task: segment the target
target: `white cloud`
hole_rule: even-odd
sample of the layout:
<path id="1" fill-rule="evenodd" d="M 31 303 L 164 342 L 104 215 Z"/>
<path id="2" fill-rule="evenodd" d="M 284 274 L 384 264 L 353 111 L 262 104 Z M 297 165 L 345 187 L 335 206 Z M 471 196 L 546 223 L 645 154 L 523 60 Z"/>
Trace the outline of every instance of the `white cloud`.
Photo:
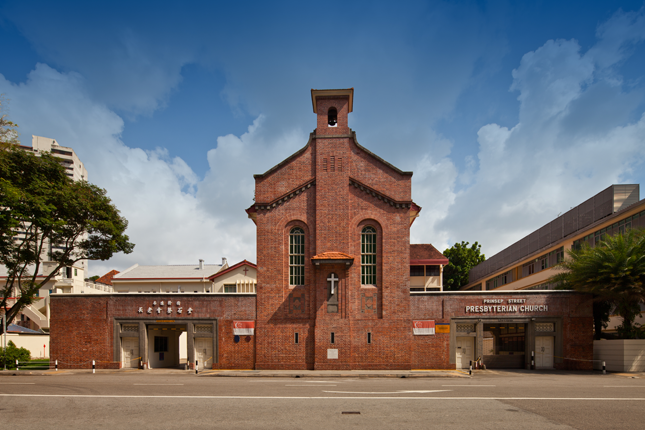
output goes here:
<path id="1" fill-rule="evenodd" d="M 641 168 L 645 157 L 645 113 L 638 120 L 630 123 L 629 116 L 642 100 L 642 92 L 624 91 L 618 71 L 609 69 L 629 54 L 621 47 L 643 40 L 643 10 L 636 14 L 624 14 L 620 12 L 598 29 L 599 42 L 583 55 L 576 40 L 548 41 L 541 47 L 524 55 L 518 68 L 514 70 L 512 90 L 519 91 L 520 122 L 510 129 L 493 123 L 483 126 L 478 132 L 479 154 L 479 168 L 474 174 L 473 185 L 457 194 L 446 216 L 434 226 L 434 230 L 448 233 L 451 242 L 464 240 L 481 243 L 486 254 L 490 256 L 612 184 L 633 180 L 635 169 Z"/>
<path id="2" fill-rule="evenodd" d="M 122 270 L 135 263 L 143 264 L 196 263 L 200 257 L 211 263 L 227 256 L 232 263 L 244 259 L 255 260 L 255 227 L 243 211 L 252 204 L 255 166 L 269 167 L 290 154 L 306 141 L 303 133 L 293 131 L 278 142 L 265 142 L 262 138 L 262 118 L 258 118 L 242 137 L 226 136 L 218 138 L 218 148 L 208 152 L 210 171 L 202 181 L 180 157 L 170 158 L 166 149 L 161 148 L 151 151 L 128 147 L 119 138 L 123 128 L 122 119 L 102 104 L 93 100 L 84 87 L 84 80 L 77 74 L 60 72 L 40 63 L 30 74 L 26 83 L 16 85 L 6 81 L 0 74 L 0 90 L 11 99 L 11 117 L 21 126 L 23 143 L 29 144 L 31 133 L 56 138 L 62 145 L 74 148 L 86 165 L 91 181 L 104 188 L 129 222 L 128 234 L 136 246 L 133 255 L 116 255 L 110 262 L 90 262 L 90 274 L 102 274 L 114 268 Z"/>
<path id="3" fill-rule="evenodd" d="M 270 52 L 261 45 L 247 51 L 234 44 L 221 60 L 227 77 L 225 93 L 233 103 L 259 115 L 245 134 L 217 137 L 217 147 L 204 151 L 210 169 L 202 180 L 181 157 L 171 157 L 165 147 L 146 152 L 135 142 L 121 142 L 124 121 L 111 109 L 121 109 L 134 114 L 155 112 L 181 80 L 181 66 L 194 59 L 193 41 L 152 43 L 127 30 L 114 33 L 118 36 L 95 49 L 92 34 L 83 39 L 70 34 L 50 42 L 41 37 L 35 44 L 72 73 L 63 73 L 43 64 L 37 65 L 24 84 L 15 85 L 0 76 L 0 90 L 12 99 L 11 118 L 20 124 L 26 144 L 30 134 L 49 136 L 75 149 L 88 168 L 91 181 L 105 188 L 131 224 L 128 233 L 137 245 L 133 255 L 118 256 L 108 263 L 91 263 L 92 275 L 135 264 L 190 263 L 202 258 L 211 263 L 226 255 L 230 260 L 255 259 L 255 227 L 243 211 L 252 203 L 254 185 L 252 174 L 265 171 L 307 143 L 307 135 L 297 124 L 314 124 L 308 101 L 300 99 L 302 88 L 343 86 L 346 80 L 362 82 L 353 119 L 361 143 L 400 167 L 413 169 L 413 198 L 424 208 L 411 233 L 413 242 L 433 242 L 440 250 L 457 241 L 479 241 L 489 256 L 614 182 L 630 181 L 644 160 L 645 118 L 630 121 L 644 94 L 626 86 L 619 71 L 635 44 L 644 41 L 644 11 L 631 13 L 618 13 L 597 29 L 598 44 L 583 52 L 576 40 L 552 40 L 524 56 L 514 73 L 511 90 L 519 92 L 519 123 L 506 127 L 493 123 L 481 127 L 477 136 L 479 152 L 466 157 L 465 170 L 460 172 L 450 156 L 452 142 L 433 133 L 433 121 L 450 113 L 475 73 L 476 61 L 498 63 L 505 44 L 481 33 L 484 27 L 455 28 L 454 33 L 464 36 L 461 44 L 447 49 L 439 38 L 426 53 L 443 66 L 425 72 L 413 61 L 404 36 L 394 36 L 376 57 L 356 54 L 368 45 L 355 37 L 356 50 L 338 54 L 339 59 L 348 58 L 348 74 L 329 74 L 326 68 L 307 69 L 313 63 L 302 60 L 298 44 L 281 51 L 286 58 L 268 61 L 259 75 L 255 65 Z M 384 111 L 382 86 L 388 86 L 388 105 L 407 108 Z M 374 75 L 363 73 L 377 63 L 393 65 Z M 405 151 L 390 142 L 405 142 Z"/>

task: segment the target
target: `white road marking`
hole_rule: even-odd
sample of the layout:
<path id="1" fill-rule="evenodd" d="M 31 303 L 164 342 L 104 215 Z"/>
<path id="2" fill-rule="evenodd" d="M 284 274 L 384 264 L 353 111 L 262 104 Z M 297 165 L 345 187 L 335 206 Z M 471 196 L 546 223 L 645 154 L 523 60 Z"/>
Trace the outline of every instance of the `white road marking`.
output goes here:
<path id="1" fill-rule="evenodd" d="M 358 392 L 336 391 L 322 391 L 327 393 L 348 394 L 400 394 L 423 393 L 430 393 L 450 391 L 452 390 L 398 390 L 400 391 L 388 392 Z"/>
<path id="2" fill-rule="evenodd" d="M 139 386 L 182 386 L 185 384 L 142 384 L 136 383 L 132 385 Z"/>
<path id="3" fill-rule="evenodd" d="M 329 384 L 336 384 L 340 383 L 349 382 L 347 381 L 340 380 L 330 381 L 311 381 L 303 379 L 297 380 L 292 379 L 294 378 L 284 379 L 285 378 L 278 380 L 256 380 L 246 381 L 249 382 L 270 382 L 283 383 L 287 381 L 290 382 L 314 383 Z"/>
<path id="4" fill-rule="evenodd" d="M 317 385 L 309 385 L 295 384 L 293 385 L 284 385 L 287 387 L 321 387 L 323 386 Z M 337 385 L 327 385 L 324 387 L 328 387 L 335 386 Z"/>
<path id="5" fill-rule="evenodd" d="M 645 398 L 592 398 L 588 397 L 582 398 L 550 397 L 434 397 L 430 396 L 400 397 L 371 397 L 348 396 L 343 397 L 339 396 L 182 396 L 178 395 L 158 396 L 124 395 L 83 395 L 61 394 L 6 394 L 0 393 L 0 397 L 29 397 L 76 398 L 116 398 L 131 399 L 135 398 L 146 399 L 186 399 L 223 400 L 227 399 L 236 400 L 344 400 L 424 400 L 432 401 L 441 400 L 455 400 L 459 401 L 466 400 L 482 401 L 499 400 L 528 400 L 563 401 L 567 400 L 572 401 L 645 401 Z"/>
<path id="6" fill-rule="evenodd" d="M 442 385 L 442 387 L 494 387 L 497 385 L 471 385 L 462 384 L 458 385 Z"/>
<path id="7" fill-rule="evenodd" d="M 1 383 L 0 385 L 35 385 L 35 383 Z"/>

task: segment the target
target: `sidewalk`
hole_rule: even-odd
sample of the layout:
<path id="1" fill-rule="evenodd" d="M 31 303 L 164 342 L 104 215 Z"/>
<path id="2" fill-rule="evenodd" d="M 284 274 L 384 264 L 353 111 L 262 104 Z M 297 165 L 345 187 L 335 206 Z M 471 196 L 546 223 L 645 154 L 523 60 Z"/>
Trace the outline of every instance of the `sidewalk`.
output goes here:
<path id="1" fill-rule="evenodd" d="M 193 375 L 201 377 L 242 377 L 293 378 L 469 378 L 468 371 L 446 370 L 336 370 L 323 371 L 307 370 L 203 370 L 195 374 L 195 370 L 170 369 L 151 369 L 147 370 L 129 369 L 97 369 L 95 374 L 118 374 L 135 373 L 139 375 Z M 14 370 L 0 371 L 0 377 L 5 376 L 59 376 L 77 374 L 92 374 L 92 369 L 62 369 L 58 371 L 52 370 Z"/>
<path id="2" fill-rule="evenodd" d="M 469 378 L 468 371 L 446 370 L 208 370 L 199 372 L 202 376 L 221 377 L 262 377 L 285 378 Z"/>
<path id="3" fill-rule="evenodd" d="M 179 375 L 203 377 L 235 377 L 258 378 L 398 378 L 471 378 L 467 370 L 384 370 L 244 370 L 224 370 L 220 369 L 206 370 L 200 370 L 196 375 L 194 370 L 172 369 L 154 369 L 142 370 L 129 368 L 127 369 L 96 369 L 96 375 L 123 375 L 130 374 L 155 376 L 162 375 Z M 602 375 L 601 371 L 534 370 L 515 369 L 497 369 L 493 370 L 473 370 L 472 377 L 511 376 L 521 376 L 572 375 Z M 92 369 L 85 369 L 35 370 L 14 370 L 0 371 L 0 378 L 4 376 L 55 376 L 92 374 Z M 645 379 L 645 372 L 631 373 L 620 373 L 608 372 L 606 374 L 626 378 Z"/>

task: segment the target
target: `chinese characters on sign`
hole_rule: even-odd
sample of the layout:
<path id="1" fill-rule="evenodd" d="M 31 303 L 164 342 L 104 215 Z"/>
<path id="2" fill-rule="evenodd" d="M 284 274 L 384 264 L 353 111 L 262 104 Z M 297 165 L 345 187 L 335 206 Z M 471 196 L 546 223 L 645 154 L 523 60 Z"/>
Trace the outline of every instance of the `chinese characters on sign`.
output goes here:
<path id="1" fill-rule="evenodd" d="M 158 303 L 157 301 L 153 301 L 151 306 L 147 307 L 146 313 L 150 316 L 154 312 L 159 315 L 164 309 L 161 307 L 166 307 L 165 311 L 167 315 L 172 315 L 174 311 L 178 315 L 183 315 L 184 309 L 181 304 L 181 301 L 177 301 L 173 304 L 172 299 L 167 301 L 161 301 Z M 144 313 L 144 306 L 139 306 L 137 311 L 140 315 Z M 190 307 L 186 311 L 186 315 L 192 315 L 194 310 Z M 176 305 L 176 308 L 172 307 Z"/>

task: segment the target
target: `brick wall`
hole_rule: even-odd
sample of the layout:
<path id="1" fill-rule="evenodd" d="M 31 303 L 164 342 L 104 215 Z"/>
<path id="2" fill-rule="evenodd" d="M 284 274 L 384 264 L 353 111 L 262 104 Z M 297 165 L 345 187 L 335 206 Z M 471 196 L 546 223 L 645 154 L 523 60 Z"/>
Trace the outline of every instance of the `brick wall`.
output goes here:
<path id="1" fill-rule="evenodd" d="M 214 364 L 213 368 L 231 369 L 235 368 L 250 369 L 255 367 L 255 336 L 251 336 L 251 342 L 246 342 L 243 338 L 238 344 L 233 341 L 232 320 L 256 320 L 256 296 L 221 296 L 198 294 L 185 295 L 177 294 L 69 295 L 51 295 L 51 314 L 50 329 L 51 361 L 58 360 L 60 368 L 91 368 L 91 360 L 97 360 L 97 368 L 119 368 L 121 356 L 114 356 L 114 318 L 125 318 L 153 323 L 157 320 L 174 320 L 176 325 L 193 320 L 218 319 L 218 340 L 219 362 Z M 171 315 L 167 313 L 166 306 L 158 316 L 154 310 L 152 315 L 147 314 L 147 308 L 152 306 L 152 302 L 170 301 L 173 303 Z M 182 307 L 182 314 L 178 314 L 178 308 Z M 192 309 L 191 315 L 187 314 L 188 308 Z M 143 308 L 143 313 L 139 313 L 139 307 Z"/>
<path id="2" fill-rule="evenodd" d="M 409 271 L 409 209 L 385 203 L 383 195 L 395 201 L 409 201 L 411 193 L 411 175 L 402 173 L 358 146 L 348 125 L 348 104 L 345 98 L 317 98 L 317 127 L 307 146 L 264 175 L 256 175 L 256 207 L 266 207 L 257 211 L 258 313 L 257 366 L 266 369 L 295 368 L 299 369 L 410 368 Z M 361 231 L 367 224 L 377 229 L 377 285 L 361 287 Z M 295 225 L 305 230 L 305 286 L 289 286 L 289 232 Z M 326 252 L 341 252 L 355 257 L 349 269 L 344 263 L 313 265 L 311 257 Z M 339 277 L 338 313 L 328 313 L 328 275 L 333 272 Z M 338 127 L 327 127 L 327 112 L 333 105 L 337 110 Z M 377 193 L 373 193 L 351 185 L 350 178 L 358 179 Z M 338 359 L 327 359 L 327 349 L 338 349 Z M 296 187 L 313 180 L 313 186 L 296 193 Z M 372 329 L 374 343 L 366 345 L 366 333 Z M 284 200 L 268 210 L 265 205 L 277 199 Z M 294 344 L 294 333 L 299 331 L 300 343 Z M 336 339 L 335 345 L 329 345 L 332 331 Z"/>
<path id="3" fill-rule="evenodd" d="M 470 318 L 474 322 L 488 318 L 524 318 L 560 318 L 562 325 L 562 360 L 555 359 L 554 367 L 558 369 L 572 369 L 591 370 L 593 360 L 593 322 L 591 297 L 585 294 L 556 292 L 548 293 L 526 292 L 511 292 L 507 294 L 467 293 L 435 293 L 411 296 L 411 319 L 416 320 L 433 320 L 437 323 L 449 323 L 456 318 Z M 455 364 L 450 362 L 449 346 L 450 334 L 437 334 L 433 336 L 413 336 L 412 355 L 412 367 L 422 369 L 455 369 Z M 536 306 L 547 305 L 548 311 L 522 312 L 506 312 L 500 313 L 466 312 L 466 307 L 487 305 L 482 302 L 489 299 L 504 300 L 503 306 L 508 306 L 508 299 L 526 299 L 525 305 Z"/>
<path id="4" fill-rule="evenodd" d="M 187 320 L 193 319 L 218 319 L 219 360 L 214 368 L 301 369 L 447 369 L 456 367 L 450 360 L 450 334 L 437 333 L 433 336 L 412 336 L 412 319 L 431 319 L 446 324 L 455 318 L 484 318 L 488 316 L 465 311 L 466 306 L 481 305 L 483 300 L 504 297 L 497 294 L 444 293 L 409 296 L 409 245 L 411 174 L 400 171 L 359 145 L 348 125 L 348 99 L 343 97 L 317 97 L 317 127 L 305 147 L 261 175 L 256 175 L 254 214 L 257 227 L 257 297 L 200 295 L 136 295 L 52 296 L 51 353 L 64 367 L 85 366 L 89 359 L 99 360 L 99 367 L 119 367 L 119 357 L 114 357 L 114 318 Z M 553 317 L 562 322 L 563 355 L 569 359 L 592 359 L 592 329 L 591 302 L 587 296 L 567 293 L 523 293 L 531 300 L 530 305 L 548 305 L 548 312 L 521 313 L 521 317 Z M 361 229 L 370 225 L 377 230 L 377 285 L 361 285 Z M 305 231 L 305 285 L 289 286 L 289 233 L 296 226 Z M 191 317 L 185 314 L 143 315 L 137 310 L 152 300 L 180 300 L 195 311 Z M 232 321 L 236 319 L 256 320 L 256 335 L 234 344 Z M 341 261 L 317 265 L 312 262 L 312 256 L 328 252 L 344 253 L 353 256 L 353 264 Z M 328 275 L 333 272 L 338 276 L 338 312 L 329 312 Z M 555 364 L 561 368 L 592 368 L 589 362 L 570 360 Z M 327 127 L 327 113 L 330 107 L 337 108 L 337 127 Z M 329 350 L 338 350 L 338 359 L 328 359 Z M 519 297 L 509 291 L 508 297 Z"/>

